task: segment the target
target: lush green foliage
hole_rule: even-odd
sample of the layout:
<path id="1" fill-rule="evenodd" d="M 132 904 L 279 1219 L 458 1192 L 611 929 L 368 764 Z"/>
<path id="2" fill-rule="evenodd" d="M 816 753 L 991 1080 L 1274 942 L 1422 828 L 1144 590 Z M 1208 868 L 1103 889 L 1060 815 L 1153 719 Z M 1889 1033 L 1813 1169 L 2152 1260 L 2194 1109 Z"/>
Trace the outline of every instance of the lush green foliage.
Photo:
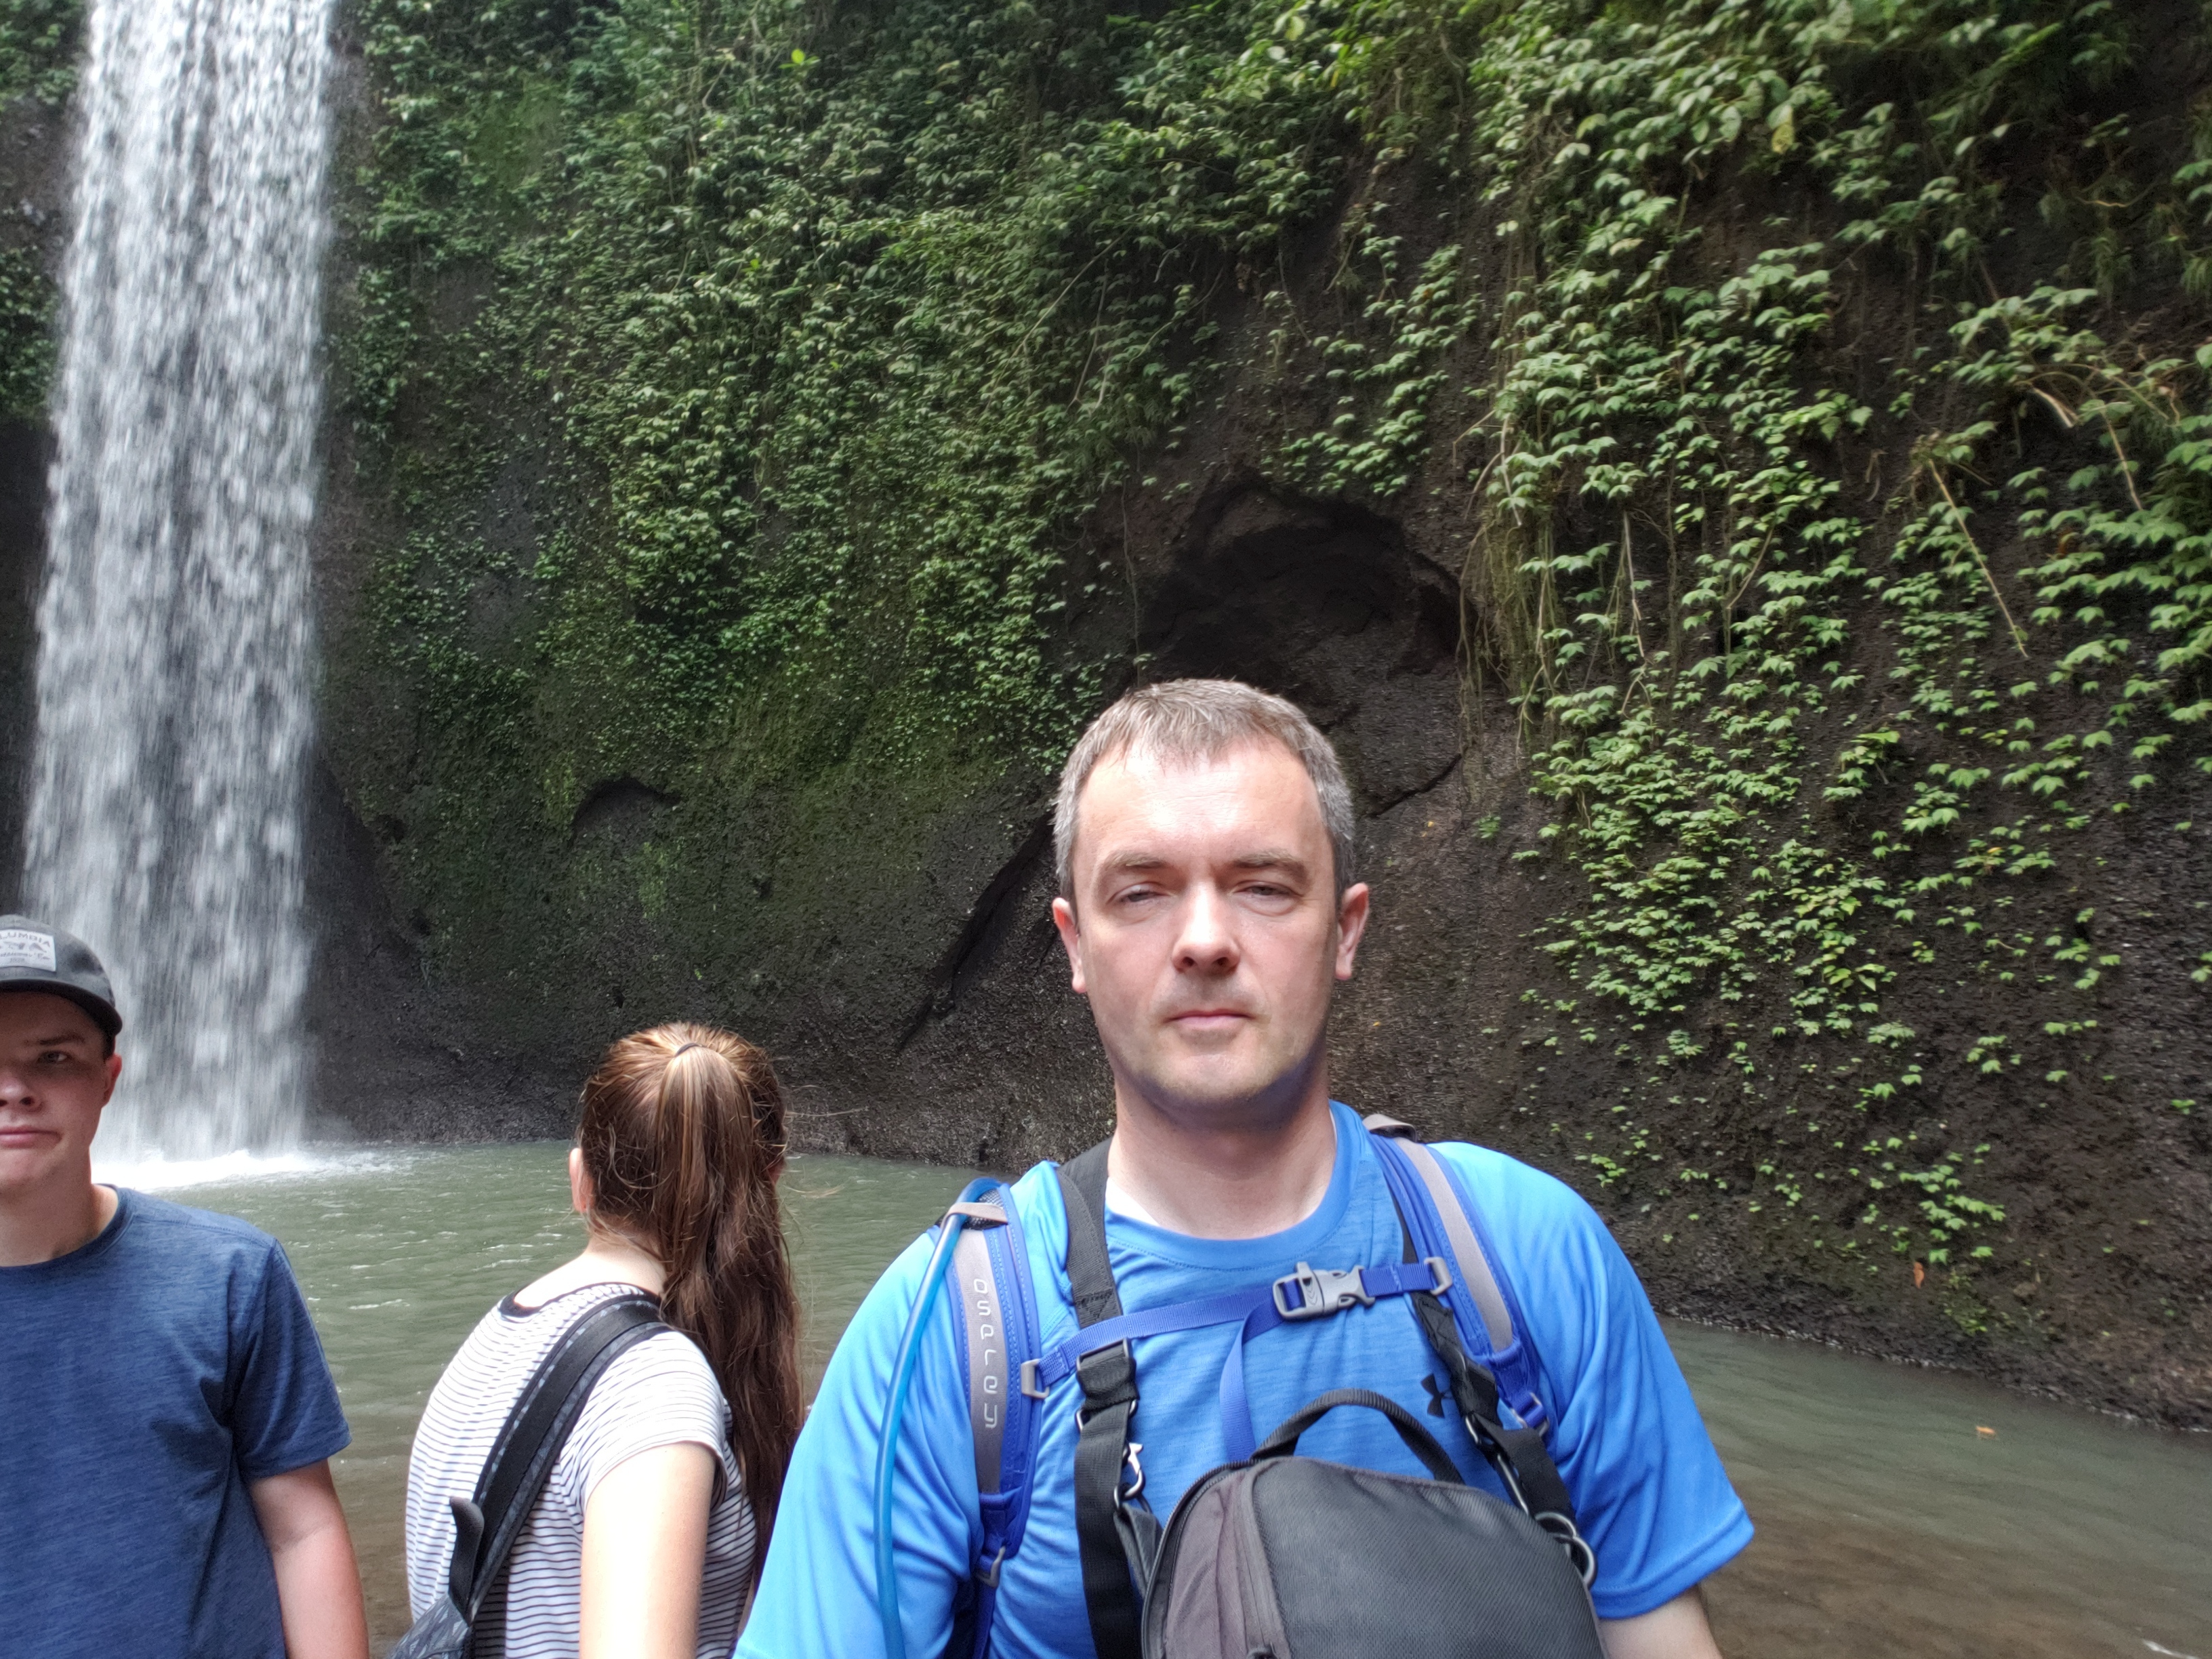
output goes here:
<path id="1" fill-rule="evenodd" d="M 1538 788 L 1562 809 L 1547 831 L 1588 879 L 1587 898 L 1550 924 L 1548 949 L 1586 994 L 1618 1010 L 1621 1054 L 1644 1059 L 1651 1095 L 1719 1033 L 1745 1097 L 1768 1104 L 1786 1146 L 1741 1203 L 1799 1209 L 1812 1179 L 1838 1183 L 1810 1220 L 1841 1225 L 1941 1264 L 2003 1212 L 1967 1192 L 1945 1121 L 1914 1102 L 1926 1057 L 1885 1000 L 1902 963 L 1936 962 L 2006 984 L 2063 1083 L 2067 1048 L 2096 1027 L 2080 1000 L 2120 963 L 2087 910 L 2055 929 L 2010 913 L 2095 812 L 2125 812 L 2188 755 L 2201 770 L 2212 614 L 2203 366 L 2110 345 L 2078 319 L 2133 278 L 2204 286 L 2203 160 L 2160 174 L 2120 118 L 2082 114 L 2140 46 L 2111 4 L 1716 1 L 1690 7 L 1363 7 L 1344 27 L 1348 54 L 1396 59 L 1439 31 L 1459 44 L 1466 95 L 1391 111 L 1381 134 L 1452 154 L 1498 213 L 1504 266 L 1491 379 L 1473 387 L 1485 521 L 1467 572 L 1481 629 L 1469 661 L 1475 688 L 1518 709 Z M 1999 289 L 2023 157 L 2088 154 L 2094 169 L 2054 168 L 2040 204 L 2082 286 Z M 1731 193 L 1834 204 L 1832 212 L 1770 218 L 1771 246 L 1713 249 L 1707 235 Z M 1382 481 L 1352 459 L 1390 429 L 1346 416 L 1328 434 L 1292 440 L 1285 460 L 1310 472 L 1316 446 L 1336 445 L 1332 483 Z M 1432 392 L 1425 314 L 1369 349 L 1418 400 Z M 1626 1088 L 1616 1146 L 1583 1155 L 1611 1185 L 1656 1162 Z M 1920 314 L 1879 347 L 1852 339 L 1855 303 L 1902 288 Z M 2050 553 L 2030 568 L 1998 571 L 1977 526 L 2015 522 Z M 1964 1058 L 1987 1073 L 2022 1063 L 2014 1038 L 1992 1035 Z M 1880 348 L 1894 352 L 1885 409 L 1861 401 Z M 1415 292 L 1450 293 L 1458 250 L 1445 249 Z M 1850 617 L 1878 617 L 1884 639 L 1851 638 Z M 1905 477 L 1878 484 L 1900 447 Z"/>
<path id="2" fill-rule="evenodd" d="M 10 246 L 0 248 L 0 416 L 19 419 L 34 418 L 42 410 L 51 382 L 57 353 L 52 327 L 58 297 L 33 247 Z M 73 85 L 82 0 L 0 0 L 0 106 L 29 96 L 58 111 Z"/>
<path id="3" fill-rule="evenodd" d="M 465 439 L 489 404 L 507 404 L 511 447 L 548 445 L 581 488 L 526 572 L 555 611 L 537 670 L 601 706 L 595 730 L 610 744 L 693 741 L 741 711 L 787 766 L 829 763 L 865 739 L 893 764 L 960 741 L 1015 759 L 1053 757 L 1085 702 L 1086 670 L 1051 648 L 1078 520 L 1139 450 L 1172 433 L 1193 398 L 1192 360 L 1222 284 L 1320 202 L 1333 177 L 1336 97 L 1314 56 L 1252 51 L 1250 9 L 1220 0 L 1148 23 L 1010 6 L 909 3 L 807 27 L 802 14 L 771 6 L 646 0 L 586 9 L 369 0 L 368 37 L 391 118 L 378 135 L 350 367 L 356 416 L 392 458 L 401 490 L 454 502 L 481 487 L 505 455 Z M 412 546 L 387 598 L 435 653 L 434 593 L 480 580 L 486 552 L 444 537 Z M 502 701 L 488 664 L 463 702 Z M 441 325 L 458 294 L 471 316 L 459 331 Z"/>
<path id="4" fill-rule="evenodd" d="M 74 85 L 76 56 L 84 0 L 0 0 L 0 103 L 29 94 L 52 106 L 61 106 Z"/>
<path id="5" fill-rule="evenodd" d="M 0 249 L 0 416 L 18 419 L 35 419 L 43 409 L 52 377 L 57 346 L 52 326 L 57 294 L 32 252 L 23 249 Z"/>

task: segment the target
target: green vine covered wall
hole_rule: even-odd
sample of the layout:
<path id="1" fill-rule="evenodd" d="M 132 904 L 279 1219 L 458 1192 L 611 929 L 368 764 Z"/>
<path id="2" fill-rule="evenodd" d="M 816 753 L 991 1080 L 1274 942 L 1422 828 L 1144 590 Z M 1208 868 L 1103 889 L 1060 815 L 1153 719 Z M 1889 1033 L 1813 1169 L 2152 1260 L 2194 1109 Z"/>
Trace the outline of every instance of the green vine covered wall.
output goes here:
<path id="1" fill-rule="evenodd" d="M 1650 1259 L 1685 1247 L 1768 1265 L 1785 1322 L 1856 1307 L 1877 1334 L 1907 1283 L 1977 1352 L 2042 1352 L 2069 1340 L 2065 1287 L 2128 1303 L 2128 1354 L 2053 1362 L 2129 1403 L 2184 1398 L 2204 1372 L 2203 1003 L 2212 943 L 2195 886 L 2212 702 L 2211 123 L 2196 9 L 1923 0 L 1631 4 L 1223 0 L 1119 15 L 1072 4 L 360 2 L 356 24 L 375 94 L 355 188 L 339 363 L 377 553 L 335 678 L 365 709 L 344 768 L 444 974 L 537 979 L 618 890 L 676 973 L 726 985 L 887 858 L 928 866 L 930 830 L 978 799 L 1018 819 L 1085 715 L 1146 662 L 1125 622 L 1179 513 L 1225 470 L 1398 526 L 1456 589 L 1470 849 L 1504 851 L 1518 999 L 1448 1010 L 1499 1088 L 1483 1127 L 1573 1173 Z M 2090 1126 L 2130 1146 L 2129 1178 L 2022 1216 L 2049 1159 Z M 574 850 L 608 779 L 677 811 L 627 854 Z M 866 853 L 804 846 L 860 814 Z M 2068 1203 L 2093 1239 L 2043 1235 Z"/>
<path id="2" fill-rule="evenodd" d="M 31 423 L 40 420 L 54 369 L 59 215 L 31 200 L 48 194 L 35 174 L 44 168 L 24 169 L 11 158 L 12 210 L 0 216 L 0 420 Z M 66 133 L 64 106 L 74 85 L 82 0 L 6 0 L 0 3 L 0 106 L 15 149 L 30 150 L 43 159 L 58 147 L 43 142 L 49 128 L 58 140 Z"/>

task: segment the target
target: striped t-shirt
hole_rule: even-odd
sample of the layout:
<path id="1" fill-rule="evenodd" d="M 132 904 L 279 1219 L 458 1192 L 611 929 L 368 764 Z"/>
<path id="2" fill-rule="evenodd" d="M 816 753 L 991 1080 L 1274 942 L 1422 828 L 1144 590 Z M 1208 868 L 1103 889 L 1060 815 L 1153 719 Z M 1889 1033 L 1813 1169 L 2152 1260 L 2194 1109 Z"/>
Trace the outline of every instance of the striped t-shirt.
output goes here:
<path id="1" fill-rule="evenodd" d="M 731 1650 L 743 1613 L 755 1546 L 755 1522 L 728 1444 L 728 1409 L 707 1358 L 689 1338 L 673 1331 L 654 1334 L 622 1352 L 597 1380 L 498 1584 L 487 1597 L 476 1628 L 488 1637 L 503 1631 L 507 1659 L 574 1659 L 579 1649 L 581 1555 L 586 1504 L 600 1479 L 626 1459 L 654 1448 L 690 1441 L 713 1449 L 721 1463 L 709 1519 L 697 1637 L 699 1659 L 718 1659 Z M 529 1310 L 507 1298 L 484 1316 L 447 1366 L 426 1405 L 410 1455 L 406 1514 L 407 1567 L 413 1613 L 418 1619 L 445 1594 L 455 1537 L 449 1497 L 471 1497 L 490 1448 L 531 1374 L 559 1337 L 593 1308 L 633 1287 L 611 1283 L 579 1287 Z"/>

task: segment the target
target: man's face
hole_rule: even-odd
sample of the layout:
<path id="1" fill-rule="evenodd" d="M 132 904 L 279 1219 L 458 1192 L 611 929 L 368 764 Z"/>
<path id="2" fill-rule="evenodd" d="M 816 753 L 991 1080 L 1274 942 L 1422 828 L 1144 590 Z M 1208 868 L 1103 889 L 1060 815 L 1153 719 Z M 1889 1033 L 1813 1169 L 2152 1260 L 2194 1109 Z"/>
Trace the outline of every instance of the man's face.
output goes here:
<path id="1" fill-rule="evenodd" d="M 1109 757 L 1094 770 L 1082 791 L 1069 876 L 1075 902 L 1055 900 L 1054 913 L 1072 963 L 1073 988 L 1087 996 L 1117 1081 L 1165 1112 L 1215 1127 L 1263 1127 L 1297 1106 L 1319 1076 L 1332 982 L 1350 977 L 1367 909 L 1367 888 L 1355 885 L 1336 900 L 1331 849 L 1315 787 L 1295 754 L 1274 741 L 1253 741 L 1206 762 L 1166 765 L 1149 758 Z"/>
<path id="2" fill-rule="evenodd" d="M 0 1200 L 88 1161 L 90 1145 L 120 1070 L 120 1056 L 106 1054 L 100 1029 L 82 1007 L 67 999 L 39 992 L 0 992 Z"/>

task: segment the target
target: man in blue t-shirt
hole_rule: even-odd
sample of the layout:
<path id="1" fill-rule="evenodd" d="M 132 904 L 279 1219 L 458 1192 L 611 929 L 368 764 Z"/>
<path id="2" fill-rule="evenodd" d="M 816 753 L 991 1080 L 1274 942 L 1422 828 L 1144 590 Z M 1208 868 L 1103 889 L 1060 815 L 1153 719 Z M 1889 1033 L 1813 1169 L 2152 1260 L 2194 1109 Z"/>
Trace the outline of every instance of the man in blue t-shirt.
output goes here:
<path id="1" fill-rule="evenodd" d="M 1350 796 L 1328 742 L 1292 705 L 1233 682 L 1184 680 L 1132 692 L 1098 719 L 1069 757 L 1057 802 L 1058 923 L 1078 992 L 1088 997 L 1114 1079 L 1116 1114 L 1104 1188 L 1107 1250 L 1122 1308 L 1131 1314 L 1243 1289 L 1309 1261 L 1323 1267 L 1396 1262 L 1403 1237 L 1370 1135 L 1328 1091 L 1325 1029 L 1334 981 L 1351 977 L 1370 900 L 1354 874 Z M 1717 1659 L 1698 1588 L 1752 1534 L 1634 1273 L 1589 1207 L 1558 1181 L 1492 1151 L 1449 1144 L 1433 1149 L 1469 1194 L 1538 1354 L 1548 1445 L 1598 1562 L 1591 1595 L 1611 1659 Z M 741 1659 L 879 1655 L 873 1474 L 898 1341 L 929 1254 L 926 1239 L 908 1249 L 877 1284 L 842 1339 L 795 1450 Z M 967 1386 L 948 1305 L 925 1335 L 896 1450 L 891 1533 L 906 1650 L 932 1659 L 945 1652 L 981 1528 Z M 1260 1332 L 1243 1350 L 1250 1419 L 1263 1432 L 1327 1389 L 1373 1389 L 1420 1413 L 1469 1480 L 1504 1492 L 1449 1402 L 1451 1386 L 1405 1297 Z M 1079 1659 L 1094 1652 L 1077 1530 L 1073 1468 L 1079 1390 L 1063 1384 L 1043 1401 L 1027 1533 L 1001 1568 L 992 1637 L 998 1655 Z M 1218 1394 L 1234 1324 L 1142 1338 L 1133 1343 L 1145 1496 L 1162 1517 L 1197 1477 L 1231 1456 Z M 1047 1351 L 1074 1329 L 1060 1188 L 1051 1166 L 1039 1166 L 1013 1187 Z M 1423 1473 L 1379 1414 L 1336 1411 L 1305 1434 L 1300 1451 L 1376 1469 Z"/>
<path id="2" fill-rule="evenodd" d="M 88 948 L 69 933 L 21 915 L 0 916 L 0 1395 L 9 1411 L 0 1456 L 0 1648 L 46 1659 L 368 1659 L 359 1572 L 327 1462 L 349 1438 L 317 1338 L 280 1247 L 246 1223 L 93 1182 L 90 1145 L 122 1066 L 113 1043 L 121 1023 L 105 972 Z"/>

